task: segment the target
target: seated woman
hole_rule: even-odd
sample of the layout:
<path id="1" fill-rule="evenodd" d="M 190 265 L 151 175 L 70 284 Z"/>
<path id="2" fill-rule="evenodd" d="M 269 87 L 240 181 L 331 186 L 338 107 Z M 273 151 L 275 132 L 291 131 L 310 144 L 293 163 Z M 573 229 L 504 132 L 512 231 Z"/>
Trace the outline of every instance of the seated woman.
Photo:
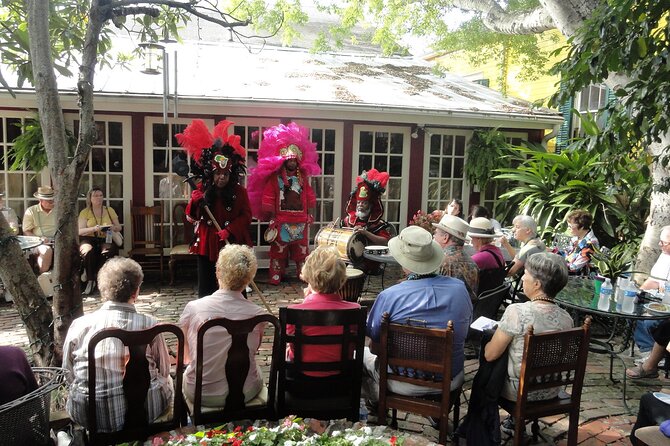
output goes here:
<path id="1" fill-rule="evenodd" d="M 224 317 L 233 320 L 243 320 L 267 313 L 264 309 L 244 298 L 242 292 L 255 276 L 257 268 L 257 260 L 252 249 L 245 245 L 228 244 L 219 253 L 215 268 L 219 289 L 212 294 L 187 303 L 180 318 L 179 323 L 186 336 L 185 362 L 189 363 L 184 373 L 183 390 L 185 395 L 190 401 L 194 401 L 196 367 L 197 335 L 200 325 L 208 319 Z M 205 333 L 203 351 L 203 372 L 202 405 L 212 407 L 224 407 L 229 391 L 225 373 L 225 366 L 233 339 L 223 327 L 213 327 Z M 260 366 L 256 363 L 257 351 L 260 346 L 264 329 L 266 324 L 262 323 L 257 325 L 247 338 L 250 365 L 243 391 L 246 403 L 259 394 L 263 387 L 263 381 Z"/>
<path id="2" fill-rule="evenodd" d="M 554 296 L 567 285 L 568 273 L 563 257 L 552 253 L 538 253 L 528 258 L 525 264 L 525 271 L 522 278 L 523 290 L 529 299 L 528 302 L 512 304 L 507 307 L 490 342 L 485 347 L 485 357 L 488 362 L 493 361 L 501 357 L 508 348 L 508 377 L 501 391 L 501 396 L 512 401 L 516 401 L 524 343 L 524 336 L 529 325 L 533 325 L 535 333 L 568 329 L 573 327 L 572 317 L 554 303 Z M 551 399 L 558 395 L 560 388 L 551 388 L 529 394 L 528 401 Z"/>
<path id="3" fill-rule="evenodd" d="M 464 218 L 463 205 L 462 200 L 456 198 L 452 198 L 444 210 L 446 214 L 453 215 L 458 217 L 462 219 Z"/>
<path id="4" fill-rule="evenodd" d="M 577 274 L 588 273 L 588 269 L 590 264 L 592 255 L 599 246 L 599 242 L 591 229 L 593 218 L 590 213 L 582 209 L 578 209 L 568 213 L 566 218 L 572 237 L 572 246 L 566 253 L 566 260 L 570 274 Z"/>
<path id="5" fill-rule="evenodd" d="M 104 263 L 98 274 L 98 283 L 101 296 L 106 301 L 98 310 L 75 319 L 69 328 L 63 348 L 63 366 L 66 370 L 69 389 L 66 409 L 72 420 L 83 426 L 87 426 L 88 390 L 88 342 L 95 334 L 106 328 L 121 328 L 127 330 L 143 330 L 154 326 L 158 321 L 153 316 L 137 313 L 135 305 L 144 276 L 140 265 L 132 259 L 116 257 Z M 96 385 L 97 427 L 100 432 L 113 432 L 123 429 L 125 423 L 126 405 L 123 389 L 124 370 L 127 359 L 125 349 L 119 348 L 120 340 L 108 339 L 97 345 L 96 352 Z M 170 357 L 164 337 L 156 337 L 147 348 L 147 357 L 151 379 L 147 397 L 148 420 L 153 421 L 167 411 L 173 394 L 173 385 L 170 376 Z"/>
<path id="6" fill-rule="evenodd" d="M 332 246 L 319 246 L 307 257 L 300 277 L 309 285 L 304 289 L 305 297 L 303 303 L 289 306 L 289 308 L 316 310 L 336 310 L 360 308 L 358 303 L 344 301 L 338 292 L 346 281 L 346 265 L 341 259 L 336 248 Z M 306 345 L 302 352 L 304 362 L 333 362 L 340 360 L 341 350 L 339 345 L 312 346 Z M 317 335 L 342 334 L 342 327 L 324 328 L 320 327 L 305 327 L 304 331 L 305 335 Z M 332 372 L 325 371 L 304 372 L 311 376 L 331 376 Z M 289 360 L 293 359 L 293 347 L 289 343 L 287 354 Z M 290 334 L 294 333 L 294 326 L 287 326 L 287 332 Z"/>
<path id="7" fill-rule="evenodd" d="M 121 230 L 118 217 L 114 209 L 103 205 L 104 193 L 99 187 L 94 187 L 88 192 L 86 200 L 87 205 L 79 214 L 78 222 L 80 241 L 80 254 L 82 258 L 83 271 L 81 275 L 82 282 L 86 282 L 86 287 L 83 294 L 87 295 L 91 293 L 95 287 L 95 283 L 97 272 L 105 261 L 118 255 L 119 249 L 107 235 Z"/>

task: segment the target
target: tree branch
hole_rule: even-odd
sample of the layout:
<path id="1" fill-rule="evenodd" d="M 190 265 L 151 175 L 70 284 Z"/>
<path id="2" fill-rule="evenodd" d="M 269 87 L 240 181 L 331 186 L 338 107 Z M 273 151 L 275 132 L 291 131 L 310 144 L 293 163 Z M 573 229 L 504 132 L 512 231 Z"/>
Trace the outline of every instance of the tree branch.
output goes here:
<path id="1" fill-rule="evenodd" d="M 238 21 L 234 21 L 230 22 L 226 20 L 210 16 L 201 12 L 199 8 L 192 2 L 182 2 L 175 0 L 139 0 L 120 0 L 110 2 L 107 6 L 107 8 L 114 9 L 134 5 L 148 4 L 151 5 L 162 5 L 183 10 L 195 16 L 200 18 L 227 28 L 232 28 L 242 26 L 247 26 L 250 24 L 250 20 Z M 222 18 L 224 14 L 218 11 Z"/>
<path id="2" fill-rule="evenodd" d="M 509 12 L 505 10 L 494 0 L 453 0 L 453 6 L 457 7 L 463 10 L 479 13 L 485 26 L 493 31 L 505 34 L 517 35 L 524 34 L 535 34 L 557 28 L 552 18 L 543 7 L 539 7 L 532 10 L 523 12 L 519 11 Z"/>

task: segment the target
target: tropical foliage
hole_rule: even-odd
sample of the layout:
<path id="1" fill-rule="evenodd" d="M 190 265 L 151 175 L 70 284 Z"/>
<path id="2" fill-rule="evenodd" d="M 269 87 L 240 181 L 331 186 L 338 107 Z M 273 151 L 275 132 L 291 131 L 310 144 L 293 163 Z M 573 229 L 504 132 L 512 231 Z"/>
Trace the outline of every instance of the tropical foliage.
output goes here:
<path id="1" fill-rule="evenodd" d="M 646 158 L 629 156 L 623 168 L 617 168 L 618 164 L 613 165 L 604 161 L 598 153 L 575 149 L 569 149 L 559 154 L 548 152 L 540 146 L 510 147 L 511 156 L 519 162 L 518 167 L 497 169 L 499 173 L 495 178 L 507 180 L 515 185 L 500 197 L 504 205 L 505 219 L 516 213 L 530 214 L 536 220 L 544 238 L 549 240 L 554 232 L 561 232 L 565 230 L 563 218 L 570 210 L 580 208 L 589 211 L 594 217 L 594 231 L 603 246 L 613 246 L 622 241 L 633 243 L 638 242 L 643 230 L 649 207 L 649 195 L 651 184 Z"/>
<path id="2" fill-rule="evenodd" d="M 475 130 L 469 143 L 467 150 L 467 162 L 464 167 L 466 179 L 473 185 L 477 185 L 481 191 L 486 190 L 488 183 L 493 179 L 491 173 L 496 169 L 510 167 L 510 159 L 506 150 L 508 145 L 502 132 L 496 129 L 488 130 Z"/>

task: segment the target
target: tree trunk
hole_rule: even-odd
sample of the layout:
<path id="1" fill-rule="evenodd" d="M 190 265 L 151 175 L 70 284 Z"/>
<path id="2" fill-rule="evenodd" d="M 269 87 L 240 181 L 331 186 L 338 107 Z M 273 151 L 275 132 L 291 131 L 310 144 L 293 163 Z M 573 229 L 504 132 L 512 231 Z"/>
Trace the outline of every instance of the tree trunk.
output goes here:
<path id="1" fill-rule="evenodd" d="M 53 333 L 51 329 L 52 310 L 37 281 L 16 239 L 9 230 L 9 225 L 1 212 L 0 215 L 0 277 L 5 287 L 13 296 L 15 305 L 25 325 L 34 362 L 38 366 L 47 366 L 52 363 L 53 353 Z"/>

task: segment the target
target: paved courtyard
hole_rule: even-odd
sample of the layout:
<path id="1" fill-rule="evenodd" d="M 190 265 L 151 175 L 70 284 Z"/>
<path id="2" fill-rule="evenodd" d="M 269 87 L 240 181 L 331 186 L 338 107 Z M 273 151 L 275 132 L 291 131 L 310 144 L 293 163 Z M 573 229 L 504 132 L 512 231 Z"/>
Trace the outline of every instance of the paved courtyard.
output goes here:
<path id="1" fill-rule="evenodd" d="M 627 436 L 634 421 L 640 396 L 647 391 L 656 391 L 665 386 L 670 387 L 664 378 L 627 382 L 627 401 L 631 411 L 627 411 L 622 402 L 622 381 L 614 385 L 609 378 L 609 360 L 607 356 L 591 353 L 588 362 L 580 413 L 579 445 L 630 445 Z M 137 306 L 140 312 L 152 314 L 164 322 L 176 322 L 186 303 L 196 297 L 195 274 L 183 270 L 184 278 L 173 286 L 159 285 L 153 276 L 146 277 Z M 275 314 L 278 307 L 301 301 L 303 284 L 295 279 L 277 286 L 266 285 L 266 271 L 259 271 L 256 282 Z M 0 306 L 0 329 L 2 333 L 2 344 L 16 345 L 26 349 L 28 344 L 24 326 L 12 304 L 2 302 Z M 557 416 L 540 420 L 541 432 L 550 442 L 542 441 L 538 444 L 566 444 L 567 416 Z M 416 415 L 400 413 L 399 429 L 420 434 L 430 440 L 437 439 L 437 431 L 433 429 L 425 418 Z M 471 382 L 477 369 L 477 360 L 466 360 L 465 396 L 469 396 Z M 259 353 L 267 371 L 269 363 L 271 349 L 269 343 L 272 338 L 267 335 Z M 101 304 L 100 296 L 96 293 L 85 299 L 85 312 L 91 312 Z M 372 277 L 368 287 L 369 291 L 362 296 L 373 298 L 381 286 L 380 277 Z M 614 377 L 623 377 L 623 367 L 620 360 L 614 362 Z M 396 280 L 399 272 L 392 269 L 387 272 L 386 286 Z M 252 292 L 248 298 L 262 306 L 258 295 Z M 622 356 L 628 366 L 632 365 L 632 359 L 627 352 Z M 467 402 L 462 400 L 461 417 L 467 412 Z M 372 415 L 369 420 L 372 424 L 375 420 Z"/>

